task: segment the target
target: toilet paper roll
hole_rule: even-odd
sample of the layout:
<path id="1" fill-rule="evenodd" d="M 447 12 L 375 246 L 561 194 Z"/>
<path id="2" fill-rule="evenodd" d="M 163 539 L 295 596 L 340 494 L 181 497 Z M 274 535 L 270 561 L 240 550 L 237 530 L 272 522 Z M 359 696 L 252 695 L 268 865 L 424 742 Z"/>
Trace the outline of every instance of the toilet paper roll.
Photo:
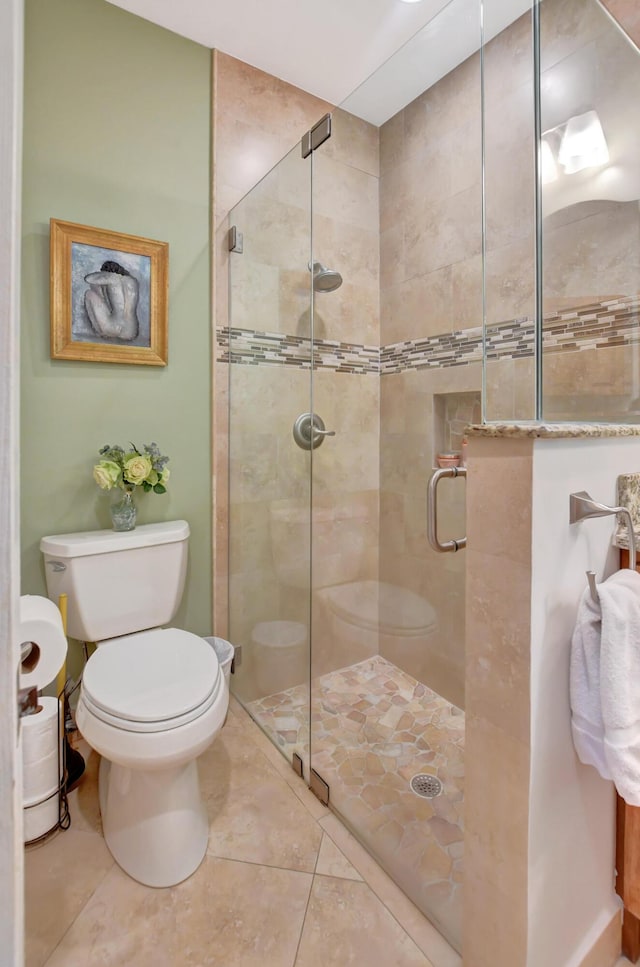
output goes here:
<path id="1" fill-rule="evenodd" d="M 41 596 L 27 595 L 20 597 L 20 620 L 19 629 L 20 643 L 32 642 L 34 646 L 31 653 L 21 665 L 20 678 L 20 687 L 34 687 L 42 689 L 55 679 L 66 658 L 67 650 L 67 640 L 64 633 L 60 612 L 53 602 Z"/>
<path id="2" fill-rule="evenodd" d="M 29 842 L 43 836 L 57 825 L 59 820 L 59 800 L 57 794 L 44 801 L 23 810 L 24 822 L 24 841 Z"/>
<path id="3" fill-rule="evenodd" d="M 39 711 L 21 718 L 21 730 L 23 773 L 23 802 L 25 806 L 38 803 L 57 790 L 62 776 L 62 714 L 58 715 L 60 703 L 56 698 L 44 696 L 40 700 Z"/>

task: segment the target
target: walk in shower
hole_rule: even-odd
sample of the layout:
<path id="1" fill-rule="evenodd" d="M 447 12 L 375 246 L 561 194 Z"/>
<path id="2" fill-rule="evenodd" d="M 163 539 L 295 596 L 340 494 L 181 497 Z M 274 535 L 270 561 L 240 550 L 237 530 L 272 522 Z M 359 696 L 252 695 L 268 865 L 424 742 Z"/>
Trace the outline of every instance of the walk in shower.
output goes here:
<path id="1" fill-rule="evenodd" d="M 580 419 L 632 420 L 639 395 L 637 360 L 616 355 L 637 338 L 640 244 L 638 110 L 632 94 L 640 82 L 639 53 L 596 0 L 545 0 L 540 5 L 454 0 L 331 116 L 331 135 L 324 119 L 230 213 L 230 320 L 220 339 L 229 374 L 229 636 L 239 648 L 232 691 L 268 736 L 458 950 L 461 944 L 464 817 L 465 602 L 464 553 L 437 554 L 427 540 L 425 494 L 439 454 L 461 451 L 465 424 L 487 420 Z M 441 484 L 437 524 L 442 540 L 465 535 L 464 479 Z M 595 113 L 612 159 L 585 165 L 567 150 L 567 132 L 596 131 Z M 615 372 L 615 388 L 584 375 Z"/>

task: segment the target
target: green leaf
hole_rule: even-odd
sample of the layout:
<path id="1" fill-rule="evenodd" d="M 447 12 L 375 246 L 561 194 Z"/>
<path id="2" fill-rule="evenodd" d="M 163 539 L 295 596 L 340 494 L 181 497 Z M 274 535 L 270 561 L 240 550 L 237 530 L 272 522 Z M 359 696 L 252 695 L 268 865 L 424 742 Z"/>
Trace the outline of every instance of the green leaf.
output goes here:
<path id="1" fill-rule="evenodd" d="M 162 494 L 166 492 L 166 489 L 162 484 L 158 483 L 154 485 L 153 489 L 155 493 Z"/>
<path id="2" fill-rule="evenodd" d="M 145 492 L 149 492 L 152 488 L 151 483 L 150 485 L 147 481 L 143 481 L 142 486 Z"/>

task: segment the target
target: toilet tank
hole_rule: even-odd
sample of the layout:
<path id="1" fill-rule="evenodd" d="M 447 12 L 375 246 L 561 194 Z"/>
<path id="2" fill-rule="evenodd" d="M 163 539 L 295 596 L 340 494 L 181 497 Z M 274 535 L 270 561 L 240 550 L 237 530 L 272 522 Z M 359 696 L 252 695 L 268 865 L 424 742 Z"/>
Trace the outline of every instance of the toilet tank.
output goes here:
<path id="1" fill-rule="evenodd" d="M 128 532 L 103 530 L 42 537 L 40 548 L 44 556 L 48 596 L 57 603 L 60 593 L 68 594 L 68 635 L 83 641 L 98 641 L 164 625 L 171 621 L 181 601 L 186 577 L 189 526 L 185 520 L 141 525 Z"/>

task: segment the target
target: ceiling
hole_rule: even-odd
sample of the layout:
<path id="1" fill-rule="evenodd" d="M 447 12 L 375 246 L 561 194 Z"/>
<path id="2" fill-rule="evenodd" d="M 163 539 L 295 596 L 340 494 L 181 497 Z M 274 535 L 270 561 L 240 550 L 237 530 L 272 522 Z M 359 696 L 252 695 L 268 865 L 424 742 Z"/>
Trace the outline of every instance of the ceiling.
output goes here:
<path id="1" fill-rule="evenodd" d="M 446 5 L 449 0 L 422 0 L 416 3 L 406 3 L 398 0 L 291 0 L 108 0 L 119 7 L 210 48 L 216 48 L 334 104 L 338 105 Z"/>

